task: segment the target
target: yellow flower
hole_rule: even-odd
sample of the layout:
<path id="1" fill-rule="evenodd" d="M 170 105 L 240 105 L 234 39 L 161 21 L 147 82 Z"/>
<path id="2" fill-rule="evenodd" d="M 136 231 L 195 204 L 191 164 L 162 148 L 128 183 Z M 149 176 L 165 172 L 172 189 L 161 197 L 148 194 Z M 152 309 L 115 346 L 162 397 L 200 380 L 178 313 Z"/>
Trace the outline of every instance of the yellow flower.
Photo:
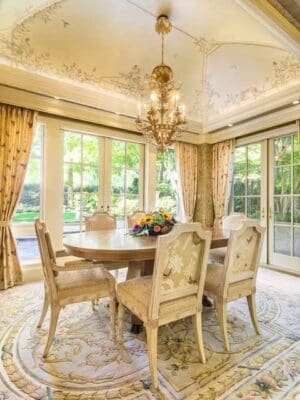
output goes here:
<path id="1" fill-rule="evenodd" d="M 153 216 L 154 215 L 150 214 L 148 215 L 147 215 L 144 217 L 147 224 L 153 221 Z"/>
<path id="2" fill-rule="evenodd" d="M 172 219 L 172 215 L 168 212 L 166 211 L 162 211 L 162 213 L 163 217 L 167 220 L 171 220 Z"/>
<path id="3" fill-rule="evenodd" d="M 145 224 L 146 223 L 145 216 L 143 216 L 141 217 L 140 218 L 138 221 L 138 224 Z"/>

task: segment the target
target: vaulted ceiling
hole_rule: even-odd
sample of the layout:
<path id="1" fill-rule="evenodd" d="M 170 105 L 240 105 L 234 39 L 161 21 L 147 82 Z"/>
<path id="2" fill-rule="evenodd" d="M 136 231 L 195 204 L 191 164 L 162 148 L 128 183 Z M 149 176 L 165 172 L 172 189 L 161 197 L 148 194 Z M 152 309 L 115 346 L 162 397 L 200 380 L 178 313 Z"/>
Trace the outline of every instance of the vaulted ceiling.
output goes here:
<path id="1" fill-rule="evenodd" d="M 73 84 L 81 90 L 95 90 L 107 98 L 106 108 L 116 112 L 124 112 L 134 115 L 137 101 L 143 95 L 146 77 L 160 61 L 160 40 L 154 29 L 156 16 L 167 12 L 173 25 L 173 29 L 166 39 L 166 49 L 167 63 L 172 67 L 177 81 L 181 83 L 183 99 L 187 106 L 188 116 L 191 120 L 205 124 L 217 118 L 251 105 L 261 99 L 269 99 L 300 85 L 300 60 L 260 21 L 240 6 L 241 0 L 98 0 L 61 0 L 57 1 L 41 0 L 1 0 L 0 8 L 0 63 L 46 77 Z M 270 0 L 270 2 L 296 26 L 298 0 Z"/>

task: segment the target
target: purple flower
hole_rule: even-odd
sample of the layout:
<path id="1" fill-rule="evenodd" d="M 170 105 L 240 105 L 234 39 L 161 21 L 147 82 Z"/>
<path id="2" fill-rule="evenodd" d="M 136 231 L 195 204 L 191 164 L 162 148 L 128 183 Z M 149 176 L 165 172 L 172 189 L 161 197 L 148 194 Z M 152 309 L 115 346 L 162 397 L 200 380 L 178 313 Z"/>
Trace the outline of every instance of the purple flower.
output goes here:
<path id="1" fill-rule="evenodd" d="M 142 225 L 137 224 L 135 225 L 134 226 L 132 230 L 132 232 L 136 232 L 135 233 L 140 231 L 142 227 L 140 226 Z"/>

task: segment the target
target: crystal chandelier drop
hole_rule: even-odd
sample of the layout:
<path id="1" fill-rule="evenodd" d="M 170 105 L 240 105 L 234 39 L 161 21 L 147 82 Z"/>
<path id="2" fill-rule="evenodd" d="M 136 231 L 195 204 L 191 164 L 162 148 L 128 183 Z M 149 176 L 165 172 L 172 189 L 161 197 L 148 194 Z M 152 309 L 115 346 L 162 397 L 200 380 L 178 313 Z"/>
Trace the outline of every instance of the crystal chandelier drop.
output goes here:
<path id="1" fill-rule="evenodd" d="M 146 111 L 146 120 L 141 120 L 141 104 L 138 104 L 138 116 L 135 121 L 137 129 L 150 141 L 157 146 L 160 151 L 165 151 L 167 147 L 173 143 L 175 137 L 177 137 L 181 134 L 186 123 L 185 110 L 185 104 L 179 104 L 179 91 L 174 82 L 172 69 L 164 63 L 164 54 L 165 50 L 164 43 L 164 35 L 171 31 L 172 26 L 167 16 L 161 14 L 158 18 L 155 26 L 156 32 L 162 37 L 161 52 L 161 63 L 152 70 L 149 86 L 150 92 L 150 100 L 148 104 L 144 104 Z"/>

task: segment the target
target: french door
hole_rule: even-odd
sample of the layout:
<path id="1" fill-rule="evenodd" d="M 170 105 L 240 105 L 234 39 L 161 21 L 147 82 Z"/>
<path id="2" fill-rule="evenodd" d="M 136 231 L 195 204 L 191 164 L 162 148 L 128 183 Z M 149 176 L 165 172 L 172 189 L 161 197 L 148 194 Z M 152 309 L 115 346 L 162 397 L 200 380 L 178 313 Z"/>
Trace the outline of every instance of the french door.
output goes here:
<path id="1" fill-rule="evenodd" d="M 238 145 L 235 150 L 234 161 L 234 174 L 233 197 L 233 211 L 245 214 L 248 218 L 258 220 L 262 226 L 267 227 L 267 176 L 266 172 L 267 160 L 267 145 L 266 141 L 257 142 L 243 145 Z M 265 235 L 261 259 L 262 263 L 267 263 L 267 235 Z"/>
<path id="2" fill-rule="evenodd" d="M 125 227 L 126 215 L 137 209 L 144 209 L 144 148 L 143 144 L 90 134 L 73 131 L 63 130 L 64 150 L 64 207 L 63 211 L 64 227 L 64 233 L 78 232 L 85 229 L 84 217 L 91 214 L 97 210 L 108 211 L 116 217 L 118 228 Z"/>
<path id="3" fill-rule="evenodd" d="M 271 139 L 269 145 L 269 152 L 270 156 L 269 171 L 270 180 L 269 191 L 269 263 L 275 265 L 279 266 L 289 271 L 300 272 L 300 155 L 299 134 L 295 133 Z"/>

